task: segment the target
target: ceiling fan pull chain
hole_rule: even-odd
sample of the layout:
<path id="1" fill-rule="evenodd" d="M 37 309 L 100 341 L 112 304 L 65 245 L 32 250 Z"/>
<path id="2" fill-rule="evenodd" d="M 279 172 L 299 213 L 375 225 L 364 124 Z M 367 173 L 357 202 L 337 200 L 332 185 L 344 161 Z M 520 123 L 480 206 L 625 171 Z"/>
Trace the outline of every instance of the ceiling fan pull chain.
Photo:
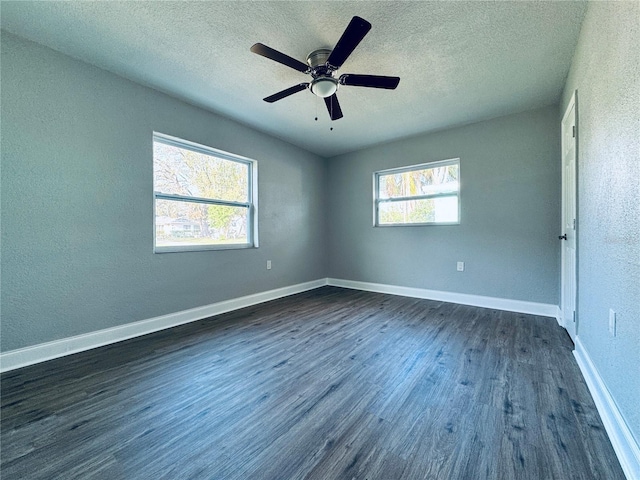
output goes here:
<path id="1" fill-rule="evenodd" d="M 331 103 L 330 117 L 332 120 L 334 116 L 333 113 L 333 107 L 334 105 L 332 101 Z M 333 127 L 330 127 L 330 131 L 334 130 L 333 129 Z"/>

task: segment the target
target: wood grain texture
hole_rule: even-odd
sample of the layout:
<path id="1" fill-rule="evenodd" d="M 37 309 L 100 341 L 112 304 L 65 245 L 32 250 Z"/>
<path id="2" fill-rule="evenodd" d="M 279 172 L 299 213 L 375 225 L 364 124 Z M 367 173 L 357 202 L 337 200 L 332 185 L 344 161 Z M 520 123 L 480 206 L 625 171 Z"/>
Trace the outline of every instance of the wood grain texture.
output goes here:
<path id="1" fill-rule="evenodd" d="M 3 479 L 360 479 L 374 480 L 419 479 L 625 479 L 571 352 L 571 340 L 553 319 L 425 300 L 325 287 L 311 291 L 1 375 L 1 473 Z"/>

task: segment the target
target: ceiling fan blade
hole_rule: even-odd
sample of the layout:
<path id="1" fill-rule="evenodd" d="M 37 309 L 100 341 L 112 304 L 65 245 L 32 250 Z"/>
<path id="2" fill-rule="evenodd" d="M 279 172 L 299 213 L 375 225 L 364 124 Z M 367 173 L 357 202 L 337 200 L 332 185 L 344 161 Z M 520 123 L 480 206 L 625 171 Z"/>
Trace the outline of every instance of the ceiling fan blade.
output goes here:
<path id="1" fill-rule="evenodd" d="M 265 102 L 272 103 L 299 92 L 306 89 L 310 83 L 301 83 L 274 94 L 263 99 Z"/>
<path id="2" fill-rule="evenodd" d="M 250 49 L 252 52 L 280 63 L 306 74 L 309 69 L 308 65 L 261 43 L 255 43 Z"/>
<path id="3" fill-rule="evenodd" d="M 382 76 L 374 75 L 344 74 L 339 77 L 340 84 L 350 86 L 354 86 L 389 89 L 394 89 L 398 86 L 400 79 L 399 77 Z"/>
<path id="4" fill-rule="evenodd" d="M 332 96 L 324 98 L 325 103 L 330 116 L 332 121 L 342 118 L 343 114 L 338 101 L 336 93 L 335 92 Z"/>
<path id="5" fill-rule="evenodd" d="M 371 28 L 371 24 L 367 21 L 357 16 L 354 16 L 334 48 L 327 60 L 329 64 L 337 69 L 342 65 L 365 36 Z"/>

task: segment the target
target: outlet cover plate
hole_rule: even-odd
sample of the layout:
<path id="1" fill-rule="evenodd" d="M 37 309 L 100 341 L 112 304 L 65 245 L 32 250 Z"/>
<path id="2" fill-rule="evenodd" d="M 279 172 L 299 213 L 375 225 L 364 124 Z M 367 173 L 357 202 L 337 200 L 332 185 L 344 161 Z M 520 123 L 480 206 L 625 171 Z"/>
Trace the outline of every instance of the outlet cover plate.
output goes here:
<path id="1" fill-rule="evenodd" d="M 616 337 L 616 312 L 610 308 L 609 313 L 609 332 L 612 336 Z"/>

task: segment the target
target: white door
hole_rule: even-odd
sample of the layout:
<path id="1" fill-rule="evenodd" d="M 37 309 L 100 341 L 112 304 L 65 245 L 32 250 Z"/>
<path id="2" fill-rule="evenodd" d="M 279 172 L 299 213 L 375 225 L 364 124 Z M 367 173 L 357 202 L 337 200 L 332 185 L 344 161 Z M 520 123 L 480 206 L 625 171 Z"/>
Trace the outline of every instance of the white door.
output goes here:
<path id="1" fill-rule="evenodd" d="M 575 91 L 563 117 L 562 124 L 562 227 L 560 237 L 562 247 L 561 298 L 562 322 L 574 342 L 577 334 L 576 296 L 577 288 L 576 241 L 576 168 L 577 139 L 576 116 L 576 94 Z"/>

